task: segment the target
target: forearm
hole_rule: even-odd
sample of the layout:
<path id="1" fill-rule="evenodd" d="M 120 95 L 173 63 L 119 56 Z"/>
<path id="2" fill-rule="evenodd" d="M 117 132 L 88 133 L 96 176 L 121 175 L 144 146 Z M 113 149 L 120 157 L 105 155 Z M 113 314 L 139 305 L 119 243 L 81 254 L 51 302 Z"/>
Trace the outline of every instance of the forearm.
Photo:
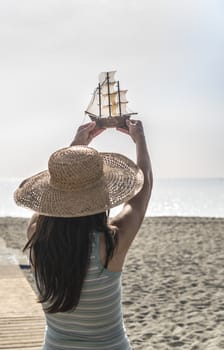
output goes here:
<path id="1" fill-rule="evenodd" d="M 145 215 L 151 194 L 153 182 L 152 170 L 150 158 L 144 134 L 139 141 L 135 141 L 136 145 L 136 154 L 137 158 L 136 162 L 138 166 L 142 171 L 144 175 L 144 183 L 142 188 L 138 194 L 125 203 L 122 210 L 116 217 L 112 219 L 111 223 L 118 227 L 119 231 L 127 238 L 125 240 L 127 248 L 131 243 L 139 229 L 141 225 Z"/>
<path id="2" fill-rule="evenodd" d="M 146 141 L 144 135 L 136 141 L 136 155 L 137 159 L 136 162 L 138 166 L 142 171 L 144 175 L 144 183 L 142 188 L 140 192 L 126 203 L 125 202 L 124 208 L 126 207 L 129 212 L 130 208 L 135 211 L 139 214 L 139 225 L 140 225 L 146 211 L 151 194 L 153 183 L 153 178 L 151 162 L 148 150 Z"/>
<path id="3" fill-rule="evenodd" d="M 153 178 L 151 162 L 149 153 L 146 141 L 144 135 L 137 141 L 136 142 L 136 153 L 137 161 L 136 159 L 137 164 L 142 171 L 144 175 L 144 186 L 148 185 L 147 186 L 151 189 L 153 184 Z"/>
<path id="4" fill-rule="evenodd" d="M 138 166 L 142 171 L 144 175 L 144 183 L 142 188 L 138 194 L 125 203 L 121 212 L 114 218 L 110 221 L 117 227 L 124 242 L 124 249 L 127 249 L 130 245 L 135 236 L 139 229 L 144 218 L 145 214 L 151 194 L 153 181 L 151 162 L 144 134 L 144 130 L 140 121 L 133 121 L 135 120 L 127 122 L 128 132 L 121 129 L 121 131 L 125 133 L 130 135 L 135 143 L 136 147 L 136 162 Z"/>

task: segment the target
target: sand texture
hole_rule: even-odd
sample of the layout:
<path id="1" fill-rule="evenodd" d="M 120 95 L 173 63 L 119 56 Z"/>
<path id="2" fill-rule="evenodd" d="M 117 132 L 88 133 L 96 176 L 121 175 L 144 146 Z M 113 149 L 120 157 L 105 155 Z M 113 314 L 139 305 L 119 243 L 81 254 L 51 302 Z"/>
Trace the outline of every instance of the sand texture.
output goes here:
<path id="1" fill-rule="evenodd" d="M 211 350 L 224 349 L 224 219 L 202 218 L 162 217 L 158 218 L 146 218 L 140 231 L 128 254 L 123 276 L 123 294 L 124 316 L 127 332 L 134 350 L 168 350 L 172 349 L 195 350 Z M 22 248 L 26 239 L 25 230 L 27 223 L 27 219 L 5 218 L 0 218 L 0 237 L 4 238 L 8 246 L 12 248 Z M 30 273 L 26 271 L 26 276 L 32 285 L 33 281 Z"/>

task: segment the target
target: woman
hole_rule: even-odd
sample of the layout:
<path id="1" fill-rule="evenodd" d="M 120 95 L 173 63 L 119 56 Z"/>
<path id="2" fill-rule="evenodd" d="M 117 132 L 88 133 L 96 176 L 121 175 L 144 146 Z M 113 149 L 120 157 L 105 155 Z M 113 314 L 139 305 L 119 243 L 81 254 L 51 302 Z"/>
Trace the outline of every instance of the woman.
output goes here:
<path id="1" fill-rule="evenodd" d="M 80 127 L 70 147 L 65 148 L 55 152 L 49 159 L 48 170 L 33 176 L 22 183 L 15 193 L 15 199 L 18 205 L 30 208 L 36 212 L 31 221 L 28 228 L 28 242 L 25 247 L 30 249 L 30 258 L 35 277 L 39 298 L 45 313 L 47 326 L 43 350 L 87 349 L 116 350 L 131 350 L 130 345 L 124 329 L 121 306 L 121 274 L 127 252 L 138 231 L 143 220 L 151 193 L 152 185 L 152 173 L 150 161 L 141 121 L 132 120 L 127 122 L 127 129 L 117 129 L 131 136 L 136 145 L 137 165 L 122 155 L 110 153 L 99 153 L 88 146 L 91 140 L 101 133 L 104 129 L 97 129 L 94 122 L 86 124 Z M 107 217 L 107 210 L 124 202 L 123 208 L 119 214 L 113 218 Z"/>

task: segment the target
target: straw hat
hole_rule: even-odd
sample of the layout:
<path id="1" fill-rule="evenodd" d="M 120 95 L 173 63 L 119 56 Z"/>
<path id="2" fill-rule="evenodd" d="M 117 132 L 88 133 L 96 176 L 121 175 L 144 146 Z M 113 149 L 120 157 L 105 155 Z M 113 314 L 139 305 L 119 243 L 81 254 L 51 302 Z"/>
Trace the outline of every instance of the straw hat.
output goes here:
<path id="1" fill-rule="evenodd" d="M 129 159 L 121 154 L 111 153 L 99 153 L 95 149 L 85 146 L 74 146 L 61 149 L 53 153 L 50 157 L 48 164 L 48 170 L 39 173 L 23 181 L 14 194 L 14 198 L 17 205 L 31 209 L 43 215 L 59 217 L 70 217 L 85 216 L 103 212 L 124 202 L 135 196 L 142 189 L 144 178 L 142 171 Z"/>

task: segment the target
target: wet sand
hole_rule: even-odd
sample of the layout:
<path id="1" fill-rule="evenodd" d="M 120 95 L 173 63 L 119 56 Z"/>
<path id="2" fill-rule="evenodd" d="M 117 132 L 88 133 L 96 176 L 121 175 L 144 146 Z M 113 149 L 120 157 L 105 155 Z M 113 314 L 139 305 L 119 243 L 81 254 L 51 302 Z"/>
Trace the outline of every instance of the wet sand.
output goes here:
<path id="1" fill-rule="evenodd" d="M 156 218 L 146 218 L 136 239 L 132 246 L 128 255 L 123 275 L 123 297 L 125 325 L 134 350 L 152 350 L 156 349 L 163 350 L 177 349 L 190 350 L 211 350 L 224 349 L 224 275 L 223 271 L 224 265 L 224 219 L 209 218 L 158 217 Z M 6 242 L 9 247 L 20 249 L 24 246 L 26 239 L 26 231 L 27 220 L 19 218 L 0 218 L 0 235 Z M 28 280 L 33 286 L 33 280 L 29 271 L 24 271 Z"/>

